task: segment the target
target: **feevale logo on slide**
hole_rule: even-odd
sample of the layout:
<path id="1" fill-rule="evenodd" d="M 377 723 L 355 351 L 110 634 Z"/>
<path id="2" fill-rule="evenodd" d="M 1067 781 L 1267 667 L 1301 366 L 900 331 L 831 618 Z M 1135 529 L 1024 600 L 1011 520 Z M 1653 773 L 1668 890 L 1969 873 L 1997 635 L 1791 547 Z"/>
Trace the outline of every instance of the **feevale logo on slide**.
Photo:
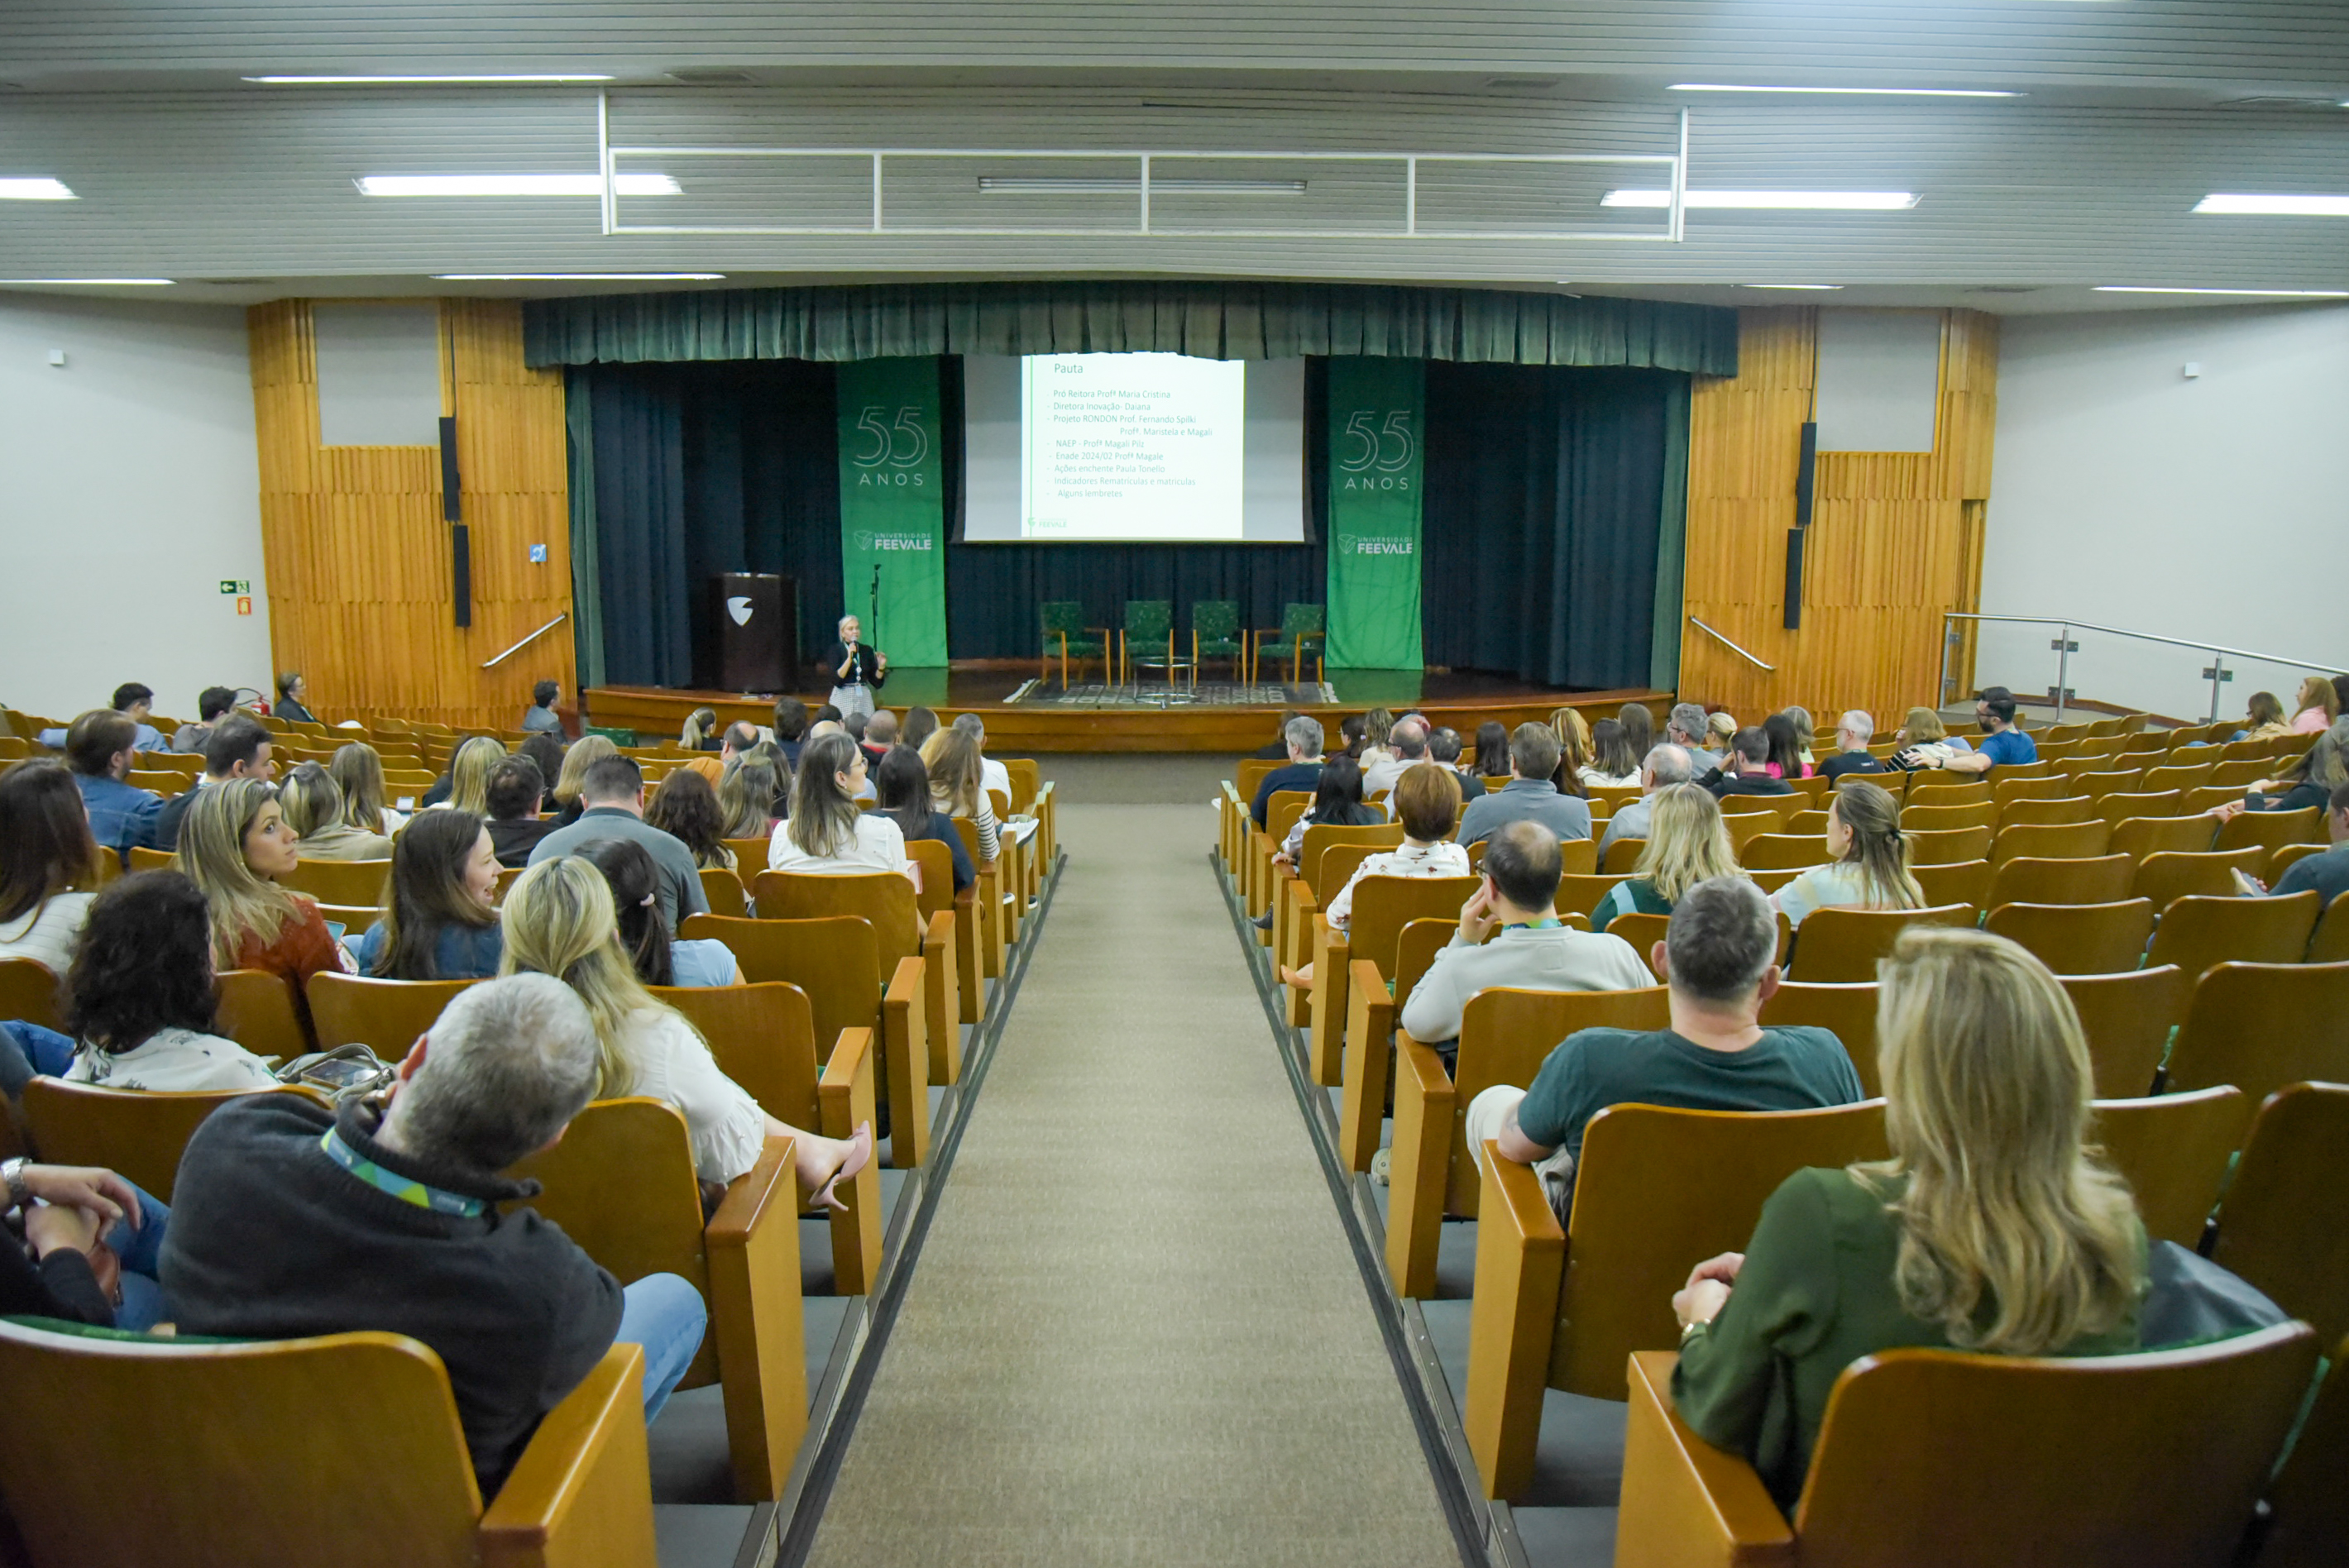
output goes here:
<path id="1" fill-rule="evenodd" d="M 728 612 L 733 623 L 739 626 L 746 624 L 754 614 L 750 600 L 744 596 L 730 596 L 726 601 Z"/>
<path id="2" fill-rule="evenodd" d="M 1408 537 L 1390 538 L 1358 538 L 1351 541 L 1353 553 L 1362 555 L 1412 555 L 1415 553 L 1415 542 Z"/>
<path id="3" fill-rule="evenodd" d="M 854 536 L 856 548 L 861 551 L 896 552 L 927 552 L 936 549 L 935 539 L 926 535 L 883 535 L 865 531 L 858 531 Z"/>

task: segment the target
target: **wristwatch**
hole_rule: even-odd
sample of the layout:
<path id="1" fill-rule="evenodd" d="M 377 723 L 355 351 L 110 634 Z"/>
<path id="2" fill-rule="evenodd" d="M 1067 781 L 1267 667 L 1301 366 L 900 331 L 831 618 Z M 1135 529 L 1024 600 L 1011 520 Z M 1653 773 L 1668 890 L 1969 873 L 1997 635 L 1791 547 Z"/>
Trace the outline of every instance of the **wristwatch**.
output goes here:
<path id="1" fill-rule="evenodd" d="M 29 1162 L 26 1158 L 18 1157 L 0 1161 L 0 1181 L 5 1181 L 7 1191 L 7 1208 L 23 1208 L 30 1200 L 31 1195 L 24 1177 L 24 1170 Z"/>

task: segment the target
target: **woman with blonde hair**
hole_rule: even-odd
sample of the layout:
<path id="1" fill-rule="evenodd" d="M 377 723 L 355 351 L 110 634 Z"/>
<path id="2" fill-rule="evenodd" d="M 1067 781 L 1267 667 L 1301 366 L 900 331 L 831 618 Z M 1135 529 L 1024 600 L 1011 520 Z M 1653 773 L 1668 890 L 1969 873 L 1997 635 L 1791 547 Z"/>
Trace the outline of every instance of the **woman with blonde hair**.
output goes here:
<path id="1" fill-rule="evenodd" d="M 567 826 L 583 815 L 582 793 L 587 770 L 596 762 L 620 754 L 616 744 L 605 735 L 588 734 L 568 748 L 552 790 L 557 811 L 554 827 Z"/>
<path id="2" fill-rule="evenodd" d="M 2295 713 L 2289 727 L 2292 733 L 2323 734 L 2341 717 L 2340 699 L 2333 683 L 2325 676 L 2311 675 L 2302 681 L 2295 699 Z"/>
<path id="3" fill-rule="evenodd" d="M 1688 889 L 1718 876 L 1744 877 L 1718 802 L 1709 791 L 1691 782 L 1663 788 L 1651 798 L 1644 844 L 1630 877 L 1611 886 L 1592 913 L 1591 928 L 1603 933 L 1616 916 L 1630 913 L 1669 914 Z"/>
<path id="4" fill-rule="evenodd" d="M 326 769 L 342 795 L 341 824 L 359 832 L 387 836 L 396 834 L 406 821 L 406 815 L 387 806 L 388 791 L 380 755 L 372 745 L 353 741 L 337 748 Z"/>
<path id="5" fill-rule="evenodd" d="M 1899 826 L 1899 807 L 1889 793 L 1871 781 L 1847 778 L 1834 792 L 1828 810 L 1825 849 L 1831 863 L 1807 870 L 1771 895 L 1771 903 L 1795 927 L 1818 908 L 1842 906 L 1884 910 L 1921 909 L 1926 902 L 1921 887 L 1908 869 L 1908 845 Z"/>
<path id="6" fill-rule="evenodd" d="M 492 737 L 477 736 L 466 739 L 457 749 L 451 760 L 445 794 L 437 799 L 428 799 L 427 806 L 446 806 L 485 818 L 488 814 L 488 788 L 491 776 L 508 755 L 505 745 Z"/>
<path id="7" fill-rule="evenodd" d="M 1374 707 L 1363 714 L 1363 745 L 1358 762 L 1366 769 L 1375 762 L 1392 758 L 1394 755 L 1389 744 L 1389 739 L 1395 717 L 1390 710 L 1383 707 Z"/>
<path id="8" fill-rule="evenodd" d="M 719 716 L 714 708 L 704 707 L 694 709 L 684 721 L 678 742 L 683 748 L 693 751 L 714 751 L 719 748 L 716 732 L 719 729 Z"/>
<path id="9" fill-rule="evenodd" d="M 2249 700 L 2244 728 L 2236 732 L 2230 738 L 2239 741 L 2247 739 L 2264 740 L 2292 732 L 2285 718 L 2280 699 L 2271 692 L 2261 691 L 2253 694 Z"/>
<path id="10" fill-rule="evenodd" d="M 1814 748 L 1816 738 L 1816 724 L 1810 710 L 1798 705 L 1780 710 L 1793 727 L 1798 760 L 1803 764 L 1806 777 L 1816 762 Z"/>
<path id="11" fill-rule="evenodd" d="M 279 787 L 279 801 L 286 820 L 299 837 L 297 853 L 301 859 L 339 861 L 383 860 L 392 856 L 392 840 L 384 834 L 354 828 L 347 823 L 344 799 L 326 766 L 307 761 L 296 767 Z"/>
<path id="12" fill-rule="evenodd" d="M 2148 1244 L 2129 1191 L 2091 1145 L 2093 1082 L 2085 1039 L 2068 996 L 2039 961 L 2011 942 L 1976 931 L 1920 926 L 1908 929 L 1881 969 L 1878 1046 L 1890 1160 L 1840 1169 L 1806 1169 L 1787 1179 L 1765 1204 L 1746 1251 L 1700 1263 L 1672 1304 L 1684 1329 L 1672 1391 L 1678 1413 L 1706 1440 L 1751 1460 L 1782 1506 L 1798 1498 L 1833 1386 L 1853 1362 L 1885 1349 L 1918 1346 L 2017 1356 L 2113 1354 L 2137 1349 Z"/>
<path id="13" fill-rule="evenodd" d="M 792 1138 L 797 1177 L 814 1202 L 845 1209 L 833 1194 L 838 1182 L 854 1177 L 872 1157 L 872 1128 L 867 1122 L 848 1141 L 823 1138 L 768 1117 L 750 1096 L 721 1072 L 704 1040 L 683 1016 L 649 994 L 620 944 L 615 903 L 605 874 L 583 857 L 557 856 L 532 867 L 509 891 L 502 907 L 503 947 L 500 974 L 543 973 L 564 982 L 584 1002 L 596 1029 L 599 1062 L 595 1100 L 641 1096 L 661 1099 L 679 1111 L 686 1121 L 698 1176 L 706 1182 L 726 1184 L 751 1170 L 769 1137 Z"/>
<path id="14" fill-rule="evenodd" d="M 350 973 L 352 963 L 335 940 L 315 900 L 279 887 L 276 878 L 294 871 L 298 860 L 298 838 L 285 820 L 274 786 L 258 779 L 233 779 L 210 783 L 201 790 L 182 822 L 175 863 L 206 897 L 214 969 L 261 969 L 280 975 L 298 987 L 310 975 L 329 970 Z"/>
<path id="15" fill-rule="evenodd" d="M 767 838 L 777 824 L 773 808 L 780 786 L 775 765 L 754 751 L 732 758 L 717 789 L 717 802 L 721 819 L 722 837 L 732 839 Z"/>
<path id="16" fill-rule="evenodd" d="M 1715 711 L 1707 717 L 1705 742 L 1708 749 L 1727 758 L 1739 727 L 1733 716 L 1725 711 Z"/>
<path id="17" fill-rule="evenodd" d="M 975 737 L 950 727 L 936 731 L 920 748 L 935 807 L 951 818 L 967 818 L 973 821 L 978 841 L 977 860 L 981 870 L 992 865 L 999 851 L 999 827 L 984 781 L 981 749 Z"/>

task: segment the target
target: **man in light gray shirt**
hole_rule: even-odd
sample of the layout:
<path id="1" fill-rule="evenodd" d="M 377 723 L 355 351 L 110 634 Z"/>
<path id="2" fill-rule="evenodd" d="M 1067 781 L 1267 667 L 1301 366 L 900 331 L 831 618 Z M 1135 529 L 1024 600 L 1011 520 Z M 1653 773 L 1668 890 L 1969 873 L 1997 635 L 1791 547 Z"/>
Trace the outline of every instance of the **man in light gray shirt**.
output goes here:
<path id="1" fill-rule="evenodd" d="M 644 822 L 642 773 L 636 763 L 629 758 L 616 755 L 590 765 L 583 779 L 580 799 L 585 809 L 579 820 L 541 839 L 530 852 L 530 866 L 577 851 L 592 842 L 624 838 L 639 843 L 651 854 L 661 874 L 658 896 L 662 915 L 673 935 L 682 916 L 709 912 L 697 866 L 682 841 Z"/>
<path id="2" fill-rule="evenodd" d="M 1389 739 L 1390 755 L 1374 763 L 1364 772 L 1363 784 L 1365 797 L 1381 790 L 1391 791 L 1406 769 L 1428 759 L 1429 726 L 1425 720 L 1414 715 L 1399 718 L 1391 728 Z"/>
<path id="3" fill-rule="evenodd" d="M 1643 839 L 1647 836 L 1649 817 L 1653 797 L 1665 787 L 1691 781 L 1693 765 L 1689 751 L 1681 745 L 1667 742 L 1653 747 L 1644 760 L 1641 773 L 1642 796 L 1613 814 L 1596 851 L 1602 867 L 1608 850 L 1619 838 Z"/>
<path id="4" fill-rule="evenodd" d="M 1560 840 L 1592 838 L 1590 817 L 1587 799 L 1559 792 L 1552 780 L 1561 757 L 1559 741 L 1546 724 L 1526 723 L 1513 732 L 1510 743 L 1511 780 L 1497 791 L 1468 803 L 1457 834 L 1464 846 L 1485 841 L 1507 823 L 1519 820 L 1537 820 Z"/>
<path id="5" fill-rule="evenodd" d="M 1505 825 L 1489 840 L 1482 865 L 1482 884 L 1461 912 L 1458 931 L 1410 994 L 1400 1020 L 1402 1027 L 1449 1062 L 1454 1058 L 1464 1006 L 1477 992 L 1495 986 L 1568 992 L 1637 989 L 1660 983 L 1631 944 L 1619 937 L 1569 928 L 1557 920 L 1554 907 L 1562 865 L 1557 839 L 1537 822 L 1520 821 Z"/>
<path id="6" fill-rule="evenodd" d="M 1706 749 L 1703 743 L 1707 738 L 1707 717 L 1702 706 L 1692 703 L 1680 703 L 1671 709 L 1666 726 L 1665 740 L 1685 749 L 1690 762 L 1692 779 L 1700 779 L 1712 770 L 1726 768 L 1725 754 L 1717 754 Z"/>

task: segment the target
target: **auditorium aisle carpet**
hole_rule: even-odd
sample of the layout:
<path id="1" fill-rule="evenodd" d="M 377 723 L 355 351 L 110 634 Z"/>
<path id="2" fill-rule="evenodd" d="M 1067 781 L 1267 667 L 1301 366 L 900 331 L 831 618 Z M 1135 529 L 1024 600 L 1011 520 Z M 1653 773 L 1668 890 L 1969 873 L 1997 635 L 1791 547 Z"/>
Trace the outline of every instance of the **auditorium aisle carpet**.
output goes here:
<path id="1" fill-rule="evenodd" d="M 827 1568 L 1195 1564 L 1445 1564 L 1459 1561 L 1394 1373 L 1206 861 L 1214 821 L 1205 799 L 1185 806 L 1061 806 L 1067 867 L 820 1526 L 810 1561 Z"/>

